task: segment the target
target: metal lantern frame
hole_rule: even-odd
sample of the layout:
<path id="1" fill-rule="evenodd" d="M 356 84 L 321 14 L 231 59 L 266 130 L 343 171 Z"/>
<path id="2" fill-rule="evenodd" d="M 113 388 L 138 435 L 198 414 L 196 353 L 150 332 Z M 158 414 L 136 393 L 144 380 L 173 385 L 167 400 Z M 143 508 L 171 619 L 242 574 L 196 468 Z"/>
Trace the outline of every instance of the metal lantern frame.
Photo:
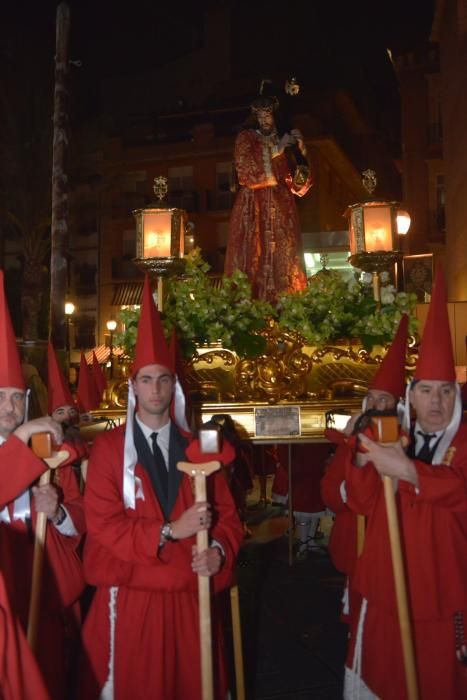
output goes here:
<path id="1" fill-rule="evenodd" d="M 397 218 L 402 212 L 400 202 L 394 201 L 372 200 L 366 202 L 362 202 L 349 206 L 346 212 L 349 220 L 350 263 L 356 268 L 369 272 L 379 272 L 385 270 L 402 259 L 403 255 L 400 249 L 400 236 Z M 370 214 L 378 213 L 386 218 L 389 228 L 389 237 L 385 239 L 384 244 L 380 249 L 374 250 L 366 227 Z"/>
<path id="2" fill-rule="evenodd" d="M 136 258 L 132 261 L 141 269 L 159 277 L 182 273 L 184 266 L 184 244 L 187 216 L 185 210 L 158 206 L 150 206 L 132 211 L 136 221 Z M 149 218 L 160 215 L 166 217 L 170 214 L 170 254 L 166 256 L 157 256 L 149 257 L 145 255 L 145 227 Z"/>

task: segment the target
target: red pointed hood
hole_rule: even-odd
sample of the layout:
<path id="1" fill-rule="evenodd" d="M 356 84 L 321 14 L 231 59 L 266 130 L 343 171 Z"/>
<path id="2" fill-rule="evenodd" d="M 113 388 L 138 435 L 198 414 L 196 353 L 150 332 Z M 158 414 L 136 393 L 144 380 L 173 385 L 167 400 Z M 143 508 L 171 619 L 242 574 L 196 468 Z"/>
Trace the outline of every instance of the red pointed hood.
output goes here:
<path id="1" fill-rule="evenodd" d="M 98 408 L 100 401 L 100 396 L 92 375 L 86 362 L 86 360 L 83 352 L 81 351 L 80 368 L 77 392 L 78 403 L 80 410 L 87 412 Z"/>
<path id="2" fill-rule="evenodd" d="M 21 364 L 16 339 L 11 320 L 4 289 L 4 273 L 0 269 L 0 337 L 1 341 L 0 358 L 0 387 L 12 387 L 25 390 L 26 386 L 21 367 Z"/>
<path id="3" fill-rule="evenodd" d="M 385 391 L 396 397 L 402 397 L 405 393 L 406 382 L 405 369 L 406 352 L 408 329 L 408 317 L 405 313 L 400 320 L 398 329 L 388 350 L 370 384 L 369 389 Z"/>
<path id="4" fill-rule="evenodd" d="M 145 276 L 141 312 L 138 327 L 138 332 L 132 371 L 133 377 L 143 367 L 154 364 L 160 365 L 174 371 L 173 365 L 164 335 L 163 328 L 159 312 L 154 303 L 149 278 L 146 274 Z"/>
<path id="5" fill-rule="evenodd" d="M 101 397 L 103 393 L 107 388 L 107 381 L 103 371 L 98 361 L 94 351 L 93 350 L 92 375 L 93 373 L 94 382 L 99 392 Z"/>
<path id="6" fill-rule="evenodd" d="M 430 304 L 419 351 L 419 355 L 414 376 L 414 380 L 437 380 L 449 382 L 456 382 L 456 376 L 453 349 L 448 317 L 446 285 L 442 268 L 438 265 Z"/>
<path id="7" fill-rule="evenodd" d="M 75 405 L 71 392 L 59 365 L 52 343 L 49 340 L 48 347 L 48 409 L 49 415 L 58 408 L 66 405 L 73 406 Z"/>

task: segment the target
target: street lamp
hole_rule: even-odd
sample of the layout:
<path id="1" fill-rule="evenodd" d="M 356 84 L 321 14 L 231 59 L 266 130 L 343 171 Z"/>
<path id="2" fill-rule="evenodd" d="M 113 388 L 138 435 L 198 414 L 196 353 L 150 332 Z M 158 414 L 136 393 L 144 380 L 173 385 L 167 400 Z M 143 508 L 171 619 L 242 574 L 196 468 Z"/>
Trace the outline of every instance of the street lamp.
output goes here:
<path id="1" fill-rule="evenodd" d="M 112 319 L 106 322 L 106 326 L 110 334 L 110 352 L 109 356 L 110 376 L 111 380 L 113 377 L 113 334 L 117 326 L 117 322 Z"/>
<path id="2" fill-rule="evenodd" d="M 110 368 L 110 377 L 113 377 L 113 334 L 117 327 L 117 323 L 114 319 L 110 319 L 110 320 L 106 322 L 106 326 L 109 332 L 110 336 L 110 352 L 109 356 Z"/>
<path id="3" fill-rule="evenodd" d="M 71 319 L 76 307 L 72 302 L 66 302 L 64 308 L 65 315 L 66 319 L 66 348 L 68 360 L 68 367 L 72 366 L 71 365 L 71 336 L 70 327 L 72 323 Z"/>

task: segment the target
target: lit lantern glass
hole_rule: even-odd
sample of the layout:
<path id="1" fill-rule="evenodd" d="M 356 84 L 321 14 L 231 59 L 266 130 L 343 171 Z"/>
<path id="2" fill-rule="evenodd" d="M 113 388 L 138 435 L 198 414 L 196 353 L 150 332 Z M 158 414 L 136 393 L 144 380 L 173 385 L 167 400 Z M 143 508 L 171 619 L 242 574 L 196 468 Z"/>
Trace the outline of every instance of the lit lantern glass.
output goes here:
<path id="1" fill-rule="evenodd" d="M 391 211 L 390 206 L 376 206 L 363 208 L 365 248 L 366 252 L 370 252 L 389 251 L 393 249 Z"/>
<path id="2" fill-rule="evenodd" d="M 150 212 L 145 215 L 144 219 L 144 230 L 143 257 L 147 258 L 152 257 L 169 257 L 171 254 L 171 243 L 172 229 L 171 224 L 172 218 L 171 214 L 168 210 L 167 212 Z"/>
<path id="3" fill-rule="evenodd" d="M 349 217 L 349 241 L 351 254 L 388 252 L 398 250 L 399 246 L 398 237 L 398 226 L 396 215 L 398 211 L 398 202 L 386 202 L 375 201 L 351 205 L 346 212 Z"/>
<path id="4" fill-rule="evenodd" d="M 137 236 L 136 240 L 137 258 L 143 259 L 166 258 L 182 258 L 184 254 L 186 212 L 175 208 L 145 208 L 133 212 L 137 222 Z"/>

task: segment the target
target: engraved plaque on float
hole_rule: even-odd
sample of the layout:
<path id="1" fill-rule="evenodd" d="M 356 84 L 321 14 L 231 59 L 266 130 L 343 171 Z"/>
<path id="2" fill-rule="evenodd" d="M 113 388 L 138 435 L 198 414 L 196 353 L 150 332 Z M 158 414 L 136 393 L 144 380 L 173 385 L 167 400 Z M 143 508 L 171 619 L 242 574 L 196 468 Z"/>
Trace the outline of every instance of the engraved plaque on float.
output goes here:
<path id="1" fill-rule="evenodd" d="M 300 406 L 276 406 L 274 407 L 261 407 L 255 408 L 255 437 L 283 438 L 296 436 L 300 436 L 301 432 L 300 415 Z"/>

